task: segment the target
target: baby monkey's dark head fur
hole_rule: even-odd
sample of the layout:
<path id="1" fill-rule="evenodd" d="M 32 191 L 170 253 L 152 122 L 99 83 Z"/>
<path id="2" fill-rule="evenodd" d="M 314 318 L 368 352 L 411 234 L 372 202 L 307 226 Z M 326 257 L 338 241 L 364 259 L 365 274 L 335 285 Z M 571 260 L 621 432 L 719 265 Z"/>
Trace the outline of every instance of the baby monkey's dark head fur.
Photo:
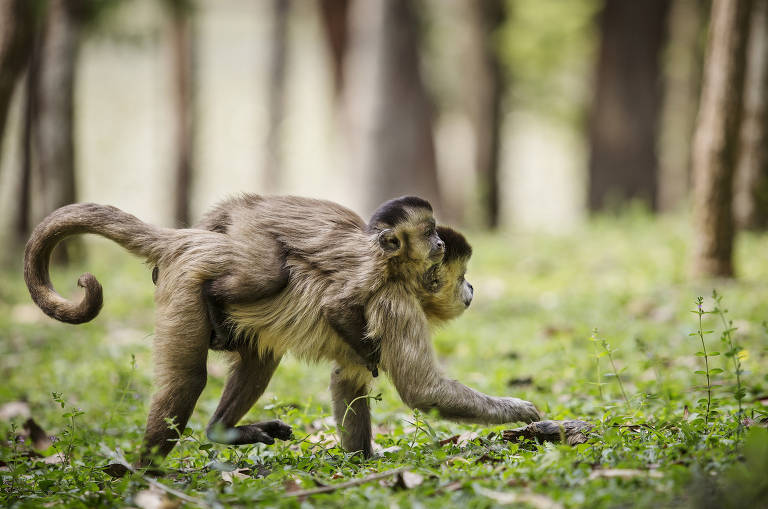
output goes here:
<path id="1" fill-rule="evenodd" d="M 419 281 L 432 266 L 441 262 L 445 253 L 445 244 L 438 234 L 431 205 L 427 201 L 417 197 L 407 196 L 385 202 L 374 212 L 367 226 L 368 232 L 376 235 L 379 245 L 389 260 L 393 276 L 401 278 L 406 281 Z"/>
<path id="2" fill-rule="evenodd" d="M 449 320 L 461 314 L 471 303 L 473 296 L 473 287 L 465 278 L 466 267 L 472 253 L 472 248 L 463 236 L 458 232 L 446 226 L 437 226 L 437 233 L 444 242 L 445 246 L 445 251 L 442 263 L 436 264 L 428 269 L 423 278 L 423 293 L 420 291 L 420 300 L 425 313 L 430 321 L 437 322 Z"/>

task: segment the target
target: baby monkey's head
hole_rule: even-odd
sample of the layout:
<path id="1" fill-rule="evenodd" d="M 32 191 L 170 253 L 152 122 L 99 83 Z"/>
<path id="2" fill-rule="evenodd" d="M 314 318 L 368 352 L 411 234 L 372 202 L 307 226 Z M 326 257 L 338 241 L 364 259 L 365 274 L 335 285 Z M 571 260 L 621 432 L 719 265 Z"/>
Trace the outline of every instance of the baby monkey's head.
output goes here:
<path id="1" fill-rule="evenodd" d="M 446 226 L 438 226 L 435 230 L 446 246 L 443 261 L 430 267 L 424 274 L 422 280 L 423 291 L 420 296 L 423 309 L 430 321 L 443 321 L 458 317 L 470 304 L 473 297 L 473 286 L 465 279 L 466 267 L 472 253 L 472 248 L 462 234 Z"/>

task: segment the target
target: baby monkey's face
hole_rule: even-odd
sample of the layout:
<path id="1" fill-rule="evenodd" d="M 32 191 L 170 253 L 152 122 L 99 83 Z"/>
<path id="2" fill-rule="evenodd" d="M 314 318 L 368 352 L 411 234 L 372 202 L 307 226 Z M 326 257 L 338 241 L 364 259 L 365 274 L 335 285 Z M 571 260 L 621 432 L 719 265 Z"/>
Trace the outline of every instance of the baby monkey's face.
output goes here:
<path id="1" fill-rule="evenodd" d="M 473 287 L 465 278 L 467 264 L 471 255 L 471 248 L 463 236 L 450 228 L 441 225 L 437 229 L 438 234 L 445 243 L 445 254 L 443 262 L 431 266 L 423 276 L 423 287 L 425 291 L 421 298 L 423 309 L 430 320 L 442 321 L 451 319 L 461 314 L 471 303 L 473 296 Z"/>

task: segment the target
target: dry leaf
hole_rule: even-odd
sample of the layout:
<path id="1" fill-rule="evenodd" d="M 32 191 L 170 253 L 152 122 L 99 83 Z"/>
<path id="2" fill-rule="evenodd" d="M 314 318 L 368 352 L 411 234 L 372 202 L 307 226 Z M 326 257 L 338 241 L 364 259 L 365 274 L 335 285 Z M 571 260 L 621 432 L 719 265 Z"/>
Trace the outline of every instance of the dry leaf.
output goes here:
<path id="1" fill-rule="evenodd" d="M 513 505 L 527 504 L 538 509 L 562 509 L 563 506 L 549 497 L 531 492 L 526 492 L 520 493 L 512 491 L 504 492 L 487 489 L 480 486 L 475 485 L 474 488 L 475 493 L 485 496 L 502 505 Z"/>
<path id="2" fill-rule="evenodd" d="M 120 478 L 126 475 L 129 471 L 127 467 L 122 464 L 118 463 L 112 463 L 102 468 L 102 471 L 108 475 L 114 478 Z"/>
<path id="3" fill-rule="evenodd" d="M 33 448 L 40 451 L 48 449 L 52 444 L 51 438 L 47 436 L 46 432 L 30 417 L 23 423 L 23 428 L 26 432 L 32 447 Z"/>
<path id="4" fill-rule="evenodd" d="M 641 476 L 645 476 L 655 478 L 661 478 L 662 474 L 660 472 L 653 470 L 625 469 L 598 469 L 591 472 L 589 478 L 591 480 L 602 478 L 619 478 L 628 479 Z"/>
<path id="5" fill-rule="evenodd" d="M 420 486 L 424 481 L 424 477 L 421 475 L 410 471 L 406 471 L 398 474 L 395 486 L 402 489 L 411 489 L 415 487 Z"/>
<path id="6" fill-rule="evenodd" d="M 460 435 L 455 435 L 448 438 L 441 440 L 438 442 L 440 446 L 444 446 L 450 443 L 451 444 L 457 444 Z"/>
<path id="7" fill-rule="evenodd" d="M 477 432 L 467 432 L 460 434 L 457 440 L 457 445 L 460 447 L 466 446 L 469 442 L 475 439 L 479 436 Z"/>
<path id="8" fill-rule="evenodd" d="M 31 413 L 28 403 L 24 401 L 14 401 L 3 404 L 0 408 L 0 420 L 6 421 L 18 416 L 26 418 L 30 417 Z"/>
<path id="9" fill-rule="evenodd" d="M 170 500 L 165 493 L 157 488 L 151 487 L 150 489 L 139 491 L 134 497 L 133 503 L 141 509 L 175 509 L 181 506 L 181 500 Z"/>
<path id="10" fill-rule="evenodd" d="M 235 478 L 240 480 L 250 478 L 252 470 L 249 468 L 242 468 L 229 471 L 221 472 L 221 478 L 227 482 L 232 483 Z"/>
<path id="11" fill-rule="evenodd" d="M 283 484 L 286 492 L 289 493 L 299 491 L 303 489 L 301 485 L 297 479 L 293 478 L 287 478 Z"/>
<path id="12" fill-rule="evenodd" d="M 42 461 L 46 464 L 59 464 L 67 462 L 66 461 L 66 459 L 63 454 L 64 453 L 58 452 L 50 456 L 45 457 Z"/>

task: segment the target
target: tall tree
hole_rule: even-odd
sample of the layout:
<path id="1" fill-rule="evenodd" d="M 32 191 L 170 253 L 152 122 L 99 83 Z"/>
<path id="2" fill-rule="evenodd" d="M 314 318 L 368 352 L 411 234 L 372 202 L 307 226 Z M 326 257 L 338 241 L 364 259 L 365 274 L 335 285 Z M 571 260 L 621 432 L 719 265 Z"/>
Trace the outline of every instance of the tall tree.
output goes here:
<path id="1" fill-rule="evenodd" d="M 350 0 L 319 0 L 320 12 L 324 29 L 330 52 L 333 72 L 334 86 L 334 90 L 337 98 L 342 93 L 344 86 L 344 63 L 348 42 L 348 28 L 349 20 Z"/>
<path id="2" fill-rule="evenodd" d="M 750 0 L 713 0 L 704 69 L 703 86 L 696 129 L 693 142 L 692 156 L 694 191 L 694 248 L 693 269 L 695 274 L 701 276 L 733 276 L 732 253 L 734 230 L 732 209 L 733 175 L 737 159 L 740 120 L 742 115 L 742 97 L 746 47 L 751 4 Z"/>
<path id="3" fill-rule="evenodd" d="M 351 135 L 357 139 L 355 168 L 359 168 L 363 173 L 364 188 L 367 193 L 365 206 L 371 211 L 384 200 L 407 194 L 421 195 L 439 208 L 439 196 L 433 135 L 431 103 L 423 82 L 419 65 L 419 23 L 411 0 L 391 0 L 383 2 L 354 2 L 351 16 L 350 52 L 347 62 L 345 101 L 350 113 Z"/>
<path id="4" fill-rule="evenodd" d="M 176 154 L 173 210 L 175 224 L 181 228 L 190 225 L 190 197 L 192 185 L 194 162 L 194 150 L 196 127 L 196 109 L 195 105 L 196 95 L 196 46 L 194 16 L 194 0 L 164 0 L 171 17 L 171 36 L 173 67 L 175 127 L 175 146 Z"/>
<path id="5" fill-rule="evenodd" d="M 497 31 L 503 24 L 506 18 L 505 2 L 501 0 L 486 0 L 482 1 L 466 0 L 470 22 L 471 37 L 470 50 L 473 57 L 472 80 L 467 80 L 467 84 L 471 91 L 469 100 L 475 140 L 475 151 L 474 158 L 478 179 L 479 200 L 483 210 L 483 225 L 490 228 L 498 228 L 500 211 L 499 166 L 500 144 L 502 121 L 502 102 L 505 92 L 505 81 L 501 66 L 498 44 L 496 39 Z"/>
<path id="6" fill-rule="evenodd" d="M 754 0 L 747 54 L 746 72 L 744 90 L 739 157 L 736 170 L 733 209 L 737 227 L 753 229 L 768 227 L 768 145 L 768 77 L 768 0 Z"/>
<path id="7" fill-rule="evenodd" d="M 670 0 L 646 0 L 640 1 L 606 0 L 599 19 L 601 38 L 595 90 L 590 122 L 590 149 L 588 202 L 590 210 L 597 211 L 617 205 L 628 199 L 640 199 L 655 208 L 657 180 L 656 136 L 661 97 L 660 83 L 660 56 L 666 33 L 666 19 Z"/>
<path id="8" fill-rule="evenodd" d="M 706 9 L 702 0 L 672 0 L 668 23 L 669 39 L 665 50 L 664 67 L 664 96 L 661 119 L 661 133 L 659 139 L 659 164 L 658 209 L 666 212 L 679 210 L 686 202 L 690 188 L 690 168 L 691 146 L 699 100 L 702 65 L 704 50 L 701 40 L 702 29 L 706 26 Z"/>
<path id="9" fill-rule="evenodd" d="M 82 30 L 87 7 L 87 0 L 50 0 L 43 34 L 30 91 L 33 104 L 31 108 L 31 142 L 34 157 L 31 161 L 31 191 L 33 197 L 30 201 L 33 223 L 37 222 L 54 209 L 76 201 L 75 156 L 74 134 L 75 124 L 74 98 L 77 66 Z M 57 261 L 67 261 L 67 252 L 78 242 L 69 242 L 66 250 L 58 250 Z"/>
<path id="10" fill-rule="evenodd" d="M 43 5 L 40 1 L 26 0 L 6 0 L 0 3 L 0 150 L 2 146 L 2 141 L 7 118 L 8 110 L 17 81 L 27 67 L 31 56 L 36 26 L 42 10 Z"/>
<path id="11" fill-rule="evenodd" d="M 267 107 L 268 113 L 268 127 L 265 150 L 266 158 L 264 169 L 264 189 L 269 192 L 274 192 L 278 189 L 282 168 L 282 157 L 281 159 L 283 122 L 285 115 L 286 89 L 286 77 L 288 65 L 288 37 L 290 6 L 290 0 L 272 0 L 272 32 L 270 41 L 268 89 Z"/>

